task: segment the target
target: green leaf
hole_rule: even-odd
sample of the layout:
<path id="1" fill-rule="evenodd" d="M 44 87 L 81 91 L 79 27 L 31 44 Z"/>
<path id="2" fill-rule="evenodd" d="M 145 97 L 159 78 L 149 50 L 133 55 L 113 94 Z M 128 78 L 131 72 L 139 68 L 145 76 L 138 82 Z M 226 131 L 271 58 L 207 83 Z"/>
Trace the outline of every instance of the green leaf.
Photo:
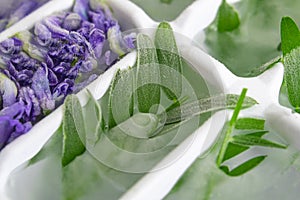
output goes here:
<path id="1" fill-rule="evenodd" d="M 109 129 L 113 128 L 114 127 L 118 124 L 126 120 L 132 116 L 133 114 L 133 110 L 132 106 L 133 106 L 132 100 L 134 92 L 134 85 L 136 70 L 136 68 L 129 68 L 125 70 L 119 70 L 116 74 L 111 85 L 109 93 L 108 107 L 109 109 L 108 119 L 108 123 Z"/>
<path id="2" fill-rule="evenodd" d="M 300 108 L 300 68 L 300 58 L 299 60 L 300 52 L 300 47 L 293 50 L 289 53 L 284 56 L 284 66 L 285 70 L 284 77 L 287 87 L 288 95 L 289 100 L 291 104 L 295 109 L 295 110 L 300 112 L 299 110 Z"/>
<path id="3" fill-rule="evenodd" d="M 63 127 L 63 144 L 62 161 L 62 165 L 65 166 L 72 162 L 76 157 L 80 155 L 85 151 L 85 147 L 80 137 L 81 136 L 85 136 L 85 126 L 82 112 L 82 108 L 78 99 L 75 95 L 71 95 L 66 98 L 64 106 Z"/>
<path id="4" fill-rule="evenodd" d="M 133 102 L 138 104 L 138 108 L 139 112 L 143 112 L 146 113 L 150 112 L 155 114 L 157 110 L 157 106 L 160 102 L 160 85 L 159 87 L 160 80 L 158 60 L 155 47 L 148 35 L 139 34 L 137 38 L 137 102 Z"/>
<path id="5" fill-rule="evenodd" d="M 161 129 L 163 125 L 160 122 L 156 115 L 149 113 L 137 113 L 127 120 L 110 130 L 106 134 L 107 138 L 109 138 L 109 141 L 119 148 L 128 152 L 137 153 L 148 153 L 160 150 L 168 146 L 170 142 L 177 134 L 178 129 L 176 126 L 172 129 L 161 135 L 156 135 Z"/>
<path id="6" fill-rule="evenodd" d="M 300 33 L 297 24 L 289 17 L 283 17 L 281 21 L 281 46 L 284 57 L 285 56 L 293 50 L 299 47 L 300 47 Z"/>
<path id="7" fill-rule="evenodd" d="M 225 173 L 230 176 L 239 176 L 246 173 L 254 168 L 262 162 L 267 156 L 260 156 L 251 159 L 235 168 L 230 171 L 228 167 L 226 166 L 220 166 L 220 169 Z"/>
<path id="8" fill-rule="evenodd" d="M 247 89 L 244 88 L 242 91 L 235 108 L 227 129 L 225 135 L 223 142 L 222 140 L 222 145 L 219 152 L 216 162 L 217 166 L 220 167 L 224 158 L 228 144 L 231 139 L 231 135 L 235 126 L 240 110 L 241 111 L 245 97 L 246 97 Z"/>
<path id="9" fill-rule="evenodd" d="M 198 115 L 209 112 L 227 109 L 231 109 L 235 108 L 237 104 L 239 99 L 239 95 L 229 94 L 227 95 L 223 95 L 215 96 L 207 98 L 200 99 L 197 101 L 181 105 L 180 107 L 176 107 L 167 111 L 167 117 L 166 124 L 176 123 L 177 122 L 186 120 Z M 248 108 L 253 106 L 258 103 L 252 98 L 250 97 L 245 97 L 245 98 L 241 106 L 242 109 Z"/>
<path id="10" fill-rule="evenodd" d="M 62 153 L 63 139 L 63 133 L 62 126 L 59 127 L 59 128 L 47 142 L 39 152 L 29 161 L 28 165 L 32 165 L 48 157 L 54 156 L 61 157 Z"/>
<path id="11" fill-rule="evenodd" d="M 228 160 L 241 153 L 249 149 L 249 147 L 242 145 L 237 144 L 229 142 L 225 152 L 224 156 L 222 160 L 222 163 L 226 161 L 227 160 Z"/>
<path id="12" fill-rule="evenodd" d="M 88 199 L 118 199 L 136 182 L 145 174 L 140 174 L 126 173 L 121 171 L 115 170 L 103 164 L 92 156 L 87 152 L 85 153 L 79 156 L 71 163 L 63 169 L 63 177 L 62 181 L 63 185 L 63 199 L 69 200 Z"/>
<path id="13" fill-rule="evenodd" d="M 265 122 L 266 121 L 262 119 L 248 118 L 240 118 L 242 119 L 238 119 L 236 123 L 235 129 L 244 130 L 264 130 Z"/>
<path id="14" fill-rule="evenodd" d="M 265 130 L 263 131 L 259 131 L 246 134 L 246 135 L 259 137 L 260 138 L 266 134 L 270 132 Z"/>
<path id="15" fill-rule="evenodd" d="M 280 148 L 284 149 L 288 148 L 284 145 L 278 144 L 274 142 L 264 139 L 261 138 L 253 135 L 236 135 L 235 137 L 234 135 L 231 142 L 235 144 L 247 146 L 261 146 L 275 148 Z"/>
<path id="16" fill-rule="evenodd" d="M 226 98 L 226 107 L 229 109 L 235 109 L 236 106 L 240 97 L 241 96 L 233 94 L 229 94 L 225 96 Z M 254 99 L 250 97 L 245 96 L 244 100 L 241 106 L 244 109 L 249 108 L 259 103 Z"/>
<path id="17" fill-rule="evenodd" d="M 239 27 L 240 23 L 240 21 L 238 13 L 234 8 L 234 7 L 230 5 L 225 1 L 227 0 L 223 0 L 221 5 L 219 8 L 217 16 L 217 27 L 219 32 L 224 32 L 231 31 Z"/>
<path id="18" fill-rule="evenodd" d="M 163 91 L 165 92 L 169 99 L 173 100 L 177 100 L 181 96 L 182 88 L 182 74 L 183 68 L 182 59 L 180 55 L 172 29 L 169 23 L 165 22 L 160 23 L 156 32 L 155 39 L 155 44 L 157 52 L 158 59 L 160 66 L 160 74 L 162 78 L 161 80 L 161 84 L 163 87 Z"/>
<path id="19" fill-rule="evenodd" d="M 84 135 L 80 137 L 82 141 L 83 140 L 87 140 L 85 141 L 90 144 L 95 144 L 100 138 L 101 133 L 104 131 L 105 127 L 102 117 L 102 112 L 101 108 L 99 104 L 94 98 L 92 94 L 88 90 L 88 94 L 89 98 L 88 102 L 83 108 L 83 116 L 85 124 L 86 130 L 86 134 L 84 139 Z"/>

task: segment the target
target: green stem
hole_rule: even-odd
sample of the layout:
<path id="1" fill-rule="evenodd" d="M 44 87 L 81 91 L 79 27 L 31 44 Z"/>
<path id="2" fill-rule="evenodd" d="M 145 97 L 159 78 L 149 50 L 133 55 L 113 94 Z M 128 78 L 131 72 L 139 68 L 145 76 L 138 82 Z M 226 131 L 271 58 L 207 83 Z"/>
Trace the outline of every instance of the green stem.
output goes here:
<path id="1" fill-rule="evenodd" d="M 227 147 L 229 142 L 231 138 L 231 135 L 236 123 L 239 113 L 242 108 L 243 102 L 246 96 L 247 90 L 245 87 L 244 89 L 243 89 L 237 104 L 235 108 L 234 112 L 231 119 L 229 123 L 229 126 L 225 134 L 225 137 L 222 143 L 222 145 L 219 153 L 217 159 L 217 163 L 218 167 L 220 167 L 222 163 Z"/>

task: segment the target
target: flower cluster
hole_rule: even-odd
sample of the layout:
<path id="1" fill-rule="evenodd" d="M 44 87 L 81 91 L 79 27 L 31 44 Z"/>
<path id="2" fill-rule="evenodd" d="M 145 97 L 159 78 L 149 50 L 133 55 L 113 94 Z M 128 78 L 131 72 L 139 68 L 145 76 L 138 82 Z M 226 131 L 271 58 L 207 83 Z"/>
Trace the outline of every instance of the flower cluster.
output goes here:
<path id="1" fill-rule="evenodd" d="M 122 35 L 118 23 L 112 16 L 108 7 L 96 0 L 77 0 L 75 4 L 72 12 L 63 12 L 52 15 L 35 24 L 34 30 L 21 32 L 14 37 L 1 42 L 0 47 L 0 149 L 19 136 L 29 131 L 33 125 L 63 102 L 64 99 L 67 95 L 78 91 L 96 78 L 99 73 L 107 69 L 118 56 L 125 54 L 134 48 L 134 35 Z M 105 46 L 106 42 L 110 43 L 111 50 Z"/>

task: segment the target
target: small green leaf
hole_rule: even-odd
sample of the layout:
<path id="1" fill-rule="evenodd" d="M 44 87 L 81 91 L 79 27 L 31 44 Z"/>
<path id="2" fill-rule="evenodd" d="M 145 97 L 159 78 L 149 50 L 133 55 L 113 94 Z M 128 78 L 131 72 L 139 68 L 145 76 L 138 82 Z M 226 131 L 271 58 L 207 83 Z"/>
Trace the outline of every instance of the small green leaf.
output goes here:
<path id="1" fill-rule="evenodd" d="M 65 166 L 72 162 L 76 157 L 80 155 L 85 151 L 85 147 L 80 137 L 81 136 L 85 136 L 85 127 L 83 115 L 82 110 L 82 108 L 78 99 L 75 95 L 71 95 L 66 98 L 64 106 L 63 127 L 63 144 L 62 161 L 62 165 Z"/>
<path id="2" fill-rule="evenodd" d="M 279 144 L 276 143 L 265 139 L 263 139 L 259 137 L 251 135 L 237 135 L 232 137 L 232 143 L 240 145 L 249 146 L 261 146 L 275 148 L 279 148 L 286 149 L 287 147 L 283 145 Z"/>
<path id="3" fill-rule="evenodd" d="M 284 66 L 285 70 L 284 77 L 287 87 L 288 94 L 289 100 L 291 104 L 296 110 L 296 111 L 299 110 L 300 106 L 300 66 L 300 57 L 299 59 L 300 53 L 300 47 L 295 49 L 294 49 L 290 52 L 284 56 Z"/>
<path id="4" fill-rule="evenodd" d="M 226 107 L 229 109 L 235 109 L 235 108 L 240 97 L 241 96 L 233 94 L 229 94 L 227 95 L 226 96 Z M 259 103 L 254 99 L 250 97 L 245 96 L 244 100 L 241 106 L 242 106 L 243 109 L 249 108 Z"/>
<path id="5" fill-rule="evenodd" d="M 270 132 L 265 130 L 263 131 L 259 131 L 246 134 L 246 135 L 258 137 L 260 138 L 266 134 Z"/>
<path id="6" fill-rule="evenodd" d="M 160 74 L 159 69 L 158 60 L 155 47 L 148 35 L 139 34 L 137 38 L 137 97 L 137 102 L 133 102 L 138 104 L 138 108 L 139 112 L 149 113 L 148 112 L 156 113 L 157 109 L 160 102 L 160 85 L 159 87 L 160 79 Z M 157 106 L 155 107 L 152 106 Z"/>
<path id="7" fill-rule="evenodd" d="M 227 160 L 228 160 L 241 153 L 249 149 L 249 147 L 242 145 L 240 145 L 229 142 L 223 158 L 222 161 L 222 163 L 226 161 Z"/>
<path id="8" fill-rule="evenodd" d="M 244 130 L 264 130 L 265 122 L 266 121 L 262 119 L 248 118 L 241 118 L 237 120 L 236 124 L 235 129 Z"/>
<path id="9" fill-rule="evenodd" d="M 228 167 L 229 166 L 220 166 L 220 169 L 225 173 L 230 176 L 239 176 L 246 173 L 257 166 L 258 165 L 268 156 L 260 156 L 251 159 L 235 168 L 230 171 Z"/>
<path id="10" fill-rule="evenodd" d="M 285 56 L 293 50 L 299 47 L 300 47 L 300 33 L 298 28 L 295 22 L 289 17 L 283 17 L 281 23 L 281 46 L 284 57 Z"/>
<path id="11" fill-rule="evenodd" d="M 225 1 L 227 0 L 223 0 L 221 5 L 219 8 L 217 18 L 217 27 L 219 32 L 228 32 L 233 30 L 239 27 L 240 23 L 239 15 L 238 14 L 234 7 L 230 5 Z"/>
<path id="12" fill-rule="evenodd" d="M 169 99 L 173 100 L 177 100 L 181 96 L 182 88 L 182 74 L 183 68 L 182 59 L 180 55 L 172 29 L 169 23 L 165 22 L 160 23 L 156 32 L 155 39 L 155 44 L 157 51 L 158 60 L 160 65 L 160 73 L 162 78 L 161 80 L 161 84 L 163 87 L 163 91 L 165 92 Z"/>
<path id="13" fill-rule="evenodd" d="M 197 101 L 181 105 L 180 107 L 176 107 L 167 111 L 167 119 L 166 124 L 176 123 L 177 122 L 186 120 L 198 115 L 209 112 L 227 109 L 231 109 L 236 107 L 237 104 L 239 99 L 239 95 L 229 94 L 227 95 L 223 95 L 215 96 L 207 98 L 200 99 Z M 245 97 L 245 98 L 241 106 L 242 109 L 251 107 L 258 103 L 253 98 L 249 97 Z"/>

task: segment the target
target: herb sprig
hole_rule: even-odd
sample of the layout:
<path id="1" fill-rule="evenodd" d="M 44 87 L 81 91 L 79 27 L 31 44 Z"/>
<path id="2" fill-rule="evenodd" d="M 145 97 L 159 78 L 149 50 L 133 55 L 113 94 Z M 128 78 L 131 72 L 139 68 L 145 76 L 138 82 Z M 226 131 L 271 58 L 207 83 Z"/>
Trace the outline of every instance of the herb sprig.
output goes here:
<path id="1" fill-rule="evenodd" d="M 238 116 L 242 107 L 242 105 L 246 95 L 247 89 L 243 89 L 238 102 L 232 116 L 225 133 L 225 136 L 220 149 L 216 162 L 217 166 L 225 173 L 230 176 L 239 176 L 246 173 L 261 163 L 268 155 L 263 155 L 254 157 L 239 165 L 233 169 L 229 169 L 225 162 L 249 149 L 252 146 L 261 146 L 275 148 L 280 148 L 285 149 L 287 146 L 280 144 L 261 138 L 269 132 L 264 129 L 264 125 L 265 121 L 261 119 L 249 118 L 244 118 L 238 119 Z M 234 130 L 240 130 L 248 134 L 244 134 L 232 135 Z"/>

